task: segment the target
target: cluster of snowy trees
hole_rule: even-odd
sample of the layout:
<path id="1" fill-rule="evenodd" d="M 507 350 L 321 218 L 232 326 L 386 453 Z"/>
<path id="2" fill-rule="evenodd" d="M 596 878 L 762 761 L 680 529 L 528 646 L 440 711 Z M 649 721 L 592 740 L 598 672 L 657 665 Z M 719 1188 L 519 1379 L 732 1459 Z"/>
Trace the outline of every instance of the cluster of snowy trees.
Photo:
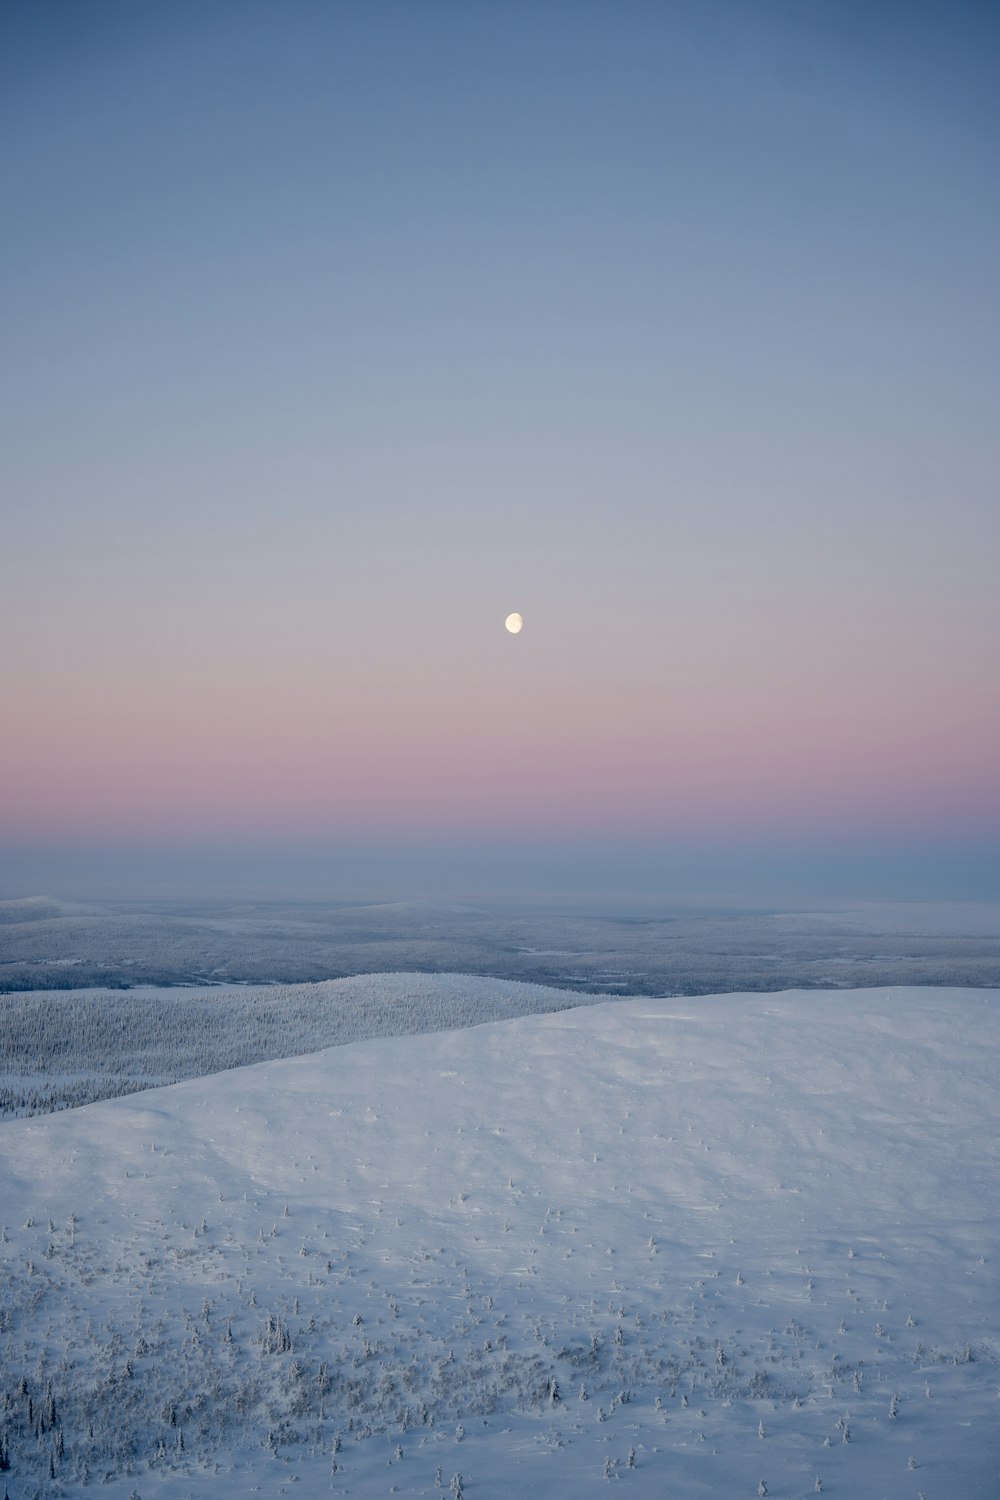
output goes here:
<path id="1" fill-rule="evenodd" d="M 901 1418 L 900 1390 L 937 1366 L 961 1367 L 978 1357 L 965 1349 L 927 1349 L 914 1335 L 893 1350 L 891 1393 L 861 1359 L 844 1358 L 795 1319 L 760 1340 L 719 1330 L 715 1304 L 634 1311 L 613 1299 L 546 1317 L 515 1291 L 474 1281 L 466 1266 L 428 1250 L 408 1287 L 379 1285 L 359 1250 L 334 1247 L 318 1222 L 295 1230 L 308 1255 L 289 1257 L 285 1236 L 261 1235 L 253 1248 L 235 1242 L 220 1207 L 220 1225 L 170 1225 L 160 1261 L 118 1245 L 113 1252 L 73 1214 L 65 1225 L 34 1221 L 0 1237 L 6 1290 L 0 1323 L 6 1354 L 0 1385 L 0 1467 L 13 1478 L 69 1485 L 210 1464 L 228 1450 L 267 1449 L 272 1454 L 329 1454 L 333 1470 L 349 1467 L 352 1453 L 375 1437 L 401 1458 L 417 1442 L 461 1442 L 468 1426 L 514 1411 L 590 1425 L 629 1421 L 638 1403 L 655 1423 L 688 1422 L 695 1442 L 723 1410 L 742 1409 L 744 1426 L 769 1442 L 773 1412 L 809 1422 L 819 1443 L 816 1396 L 825 1412 L 833 1395 L 843 1416 L 825 1418 L 823 1448 L 852 1441 L 846 1413 L 862 1406 L 895 1423 Z M 611 1471 L 626 1472 L 637 1462 L 634 1444 Z M 878 1353 L 867 1333 L 864 1346 L 876 1371 Z"/>

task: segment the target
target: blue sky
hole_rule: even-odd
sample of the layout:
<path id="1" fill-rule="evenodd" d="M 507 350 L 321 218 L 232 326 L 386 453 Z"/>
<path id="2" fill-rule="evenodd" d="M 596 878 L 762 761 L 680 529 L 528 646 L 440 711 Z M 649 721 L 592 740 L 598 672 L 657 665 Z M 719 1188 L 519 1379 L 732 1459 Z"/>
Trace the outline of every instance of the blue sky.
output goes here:
<path id="1" fill-rule="evenodd" d="M 7 5 L 0 21 L 0 181 L 12 231 L 5 236 L 0 483 L 6 498 L 0 627 L 12 643 L 0 687 L 15 711 L 0 763 L 7 882 L 96 850 L 252 846 L 391 849 L 407 869 L 447 841 L 486 886 L 500 869 L 601 846 L 621 878 L 690 849 L 725 882 L 753 852 L 807 847 L 862 882 L 911 847 L 939 851 L 943 889 L 994 889 L 1000 822 L 998 423 L 997 9 L 983 5 L 375 5 Z M 515 607 L 527 621 L 512 658 L 501 621 Z"/>

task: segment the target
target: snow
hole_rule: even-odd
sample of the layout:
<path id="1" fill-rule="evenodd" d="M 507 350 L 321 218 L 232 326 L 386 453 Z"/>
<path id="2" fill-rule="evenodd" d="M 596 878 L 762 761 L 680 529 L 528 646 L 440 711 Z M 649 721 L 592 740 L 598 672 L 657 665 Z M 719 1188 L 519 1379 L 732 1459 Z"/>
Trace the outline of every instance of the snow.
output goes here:
<path id="1" fill-rule="evenodd" d="M 235 1067 L 378 1036 L 434 1031 L 597 1002 L 605 996 L 577 995 L 529 983 L 449 974 L 381 973 L 308 984 L 223 987 L 208 986 L 108 988 L 14 992 L 3 998 L 4 1027 L 0 1037 L 0 1116 L 47 1113 Z"/>
<path id="2" fill-rule="evenodd" d="M 460 1472 L 466 1496 L 585 1499 L 618 1484 L 635 1497 L 755 1496 L 800 1497 L 813 1493 L 898 1500 L 975 1500 L 996 1495 L 1000 1458 L 998 991 L 898 989 L 622 1000 L 448 1031 L 366 1040 L 0 1126 L 2 1208 L 0 1432 L 7 1431 L 10 1497 L 82 1492 L 84 1474 L 113 1500 L 277 1494 L 440 1495 Z"/>

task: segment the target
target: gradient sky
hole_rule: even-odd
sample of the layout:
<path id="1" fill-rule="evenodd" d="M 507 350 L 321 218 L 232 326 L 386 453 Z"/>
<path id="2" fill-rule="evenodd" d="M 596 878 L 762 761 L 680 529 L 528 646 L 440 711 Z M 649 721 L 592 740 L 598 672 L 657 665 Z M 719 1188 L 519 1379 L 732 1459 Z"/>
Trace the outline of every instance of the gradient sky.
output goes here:
<path id="1" fill-rule="evenodd" d="M 925 893 L 1000 896 L 1000 193 L 1000 12 L 990 4 L 354 3 L 8 3 L 0 10 L 0 294 L 3 304 L 0 404 L 0 843 L 0 891 L 85 893 L 118 852 L 137 893 L 175 871 L 277 849 L 302 888 L 347 890 L 363 865 L 367 889 L 401 895 L 569 878 L 585 850 L 593 890 L 655 882 L 746 889 L 759 869 L 838 890 L 902 895 L 918 859 Z M 502 628 L 514 608 L 526 619 L 517 639 Z"/>

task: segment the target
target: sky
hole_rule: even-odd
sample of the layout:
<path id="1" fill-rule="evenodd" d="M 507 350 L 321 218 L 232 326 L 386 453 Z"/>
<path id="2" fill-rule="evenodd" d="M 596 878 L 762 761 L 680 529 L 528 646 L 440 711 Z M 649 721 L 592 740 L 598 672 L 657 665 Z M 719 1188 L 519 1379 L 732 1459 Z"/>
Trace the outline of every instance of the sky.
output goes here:
<path id="1" fill-rule="evenodd" d="M 756 889 L 1000 899 L 1000 295 L 999 14 L 991 4 L 461 3 L 7 3 L 0 9 L 0 291 L 4 332 L 0 357 L 0 894 L 279 889 L 315 895 Z"/>

